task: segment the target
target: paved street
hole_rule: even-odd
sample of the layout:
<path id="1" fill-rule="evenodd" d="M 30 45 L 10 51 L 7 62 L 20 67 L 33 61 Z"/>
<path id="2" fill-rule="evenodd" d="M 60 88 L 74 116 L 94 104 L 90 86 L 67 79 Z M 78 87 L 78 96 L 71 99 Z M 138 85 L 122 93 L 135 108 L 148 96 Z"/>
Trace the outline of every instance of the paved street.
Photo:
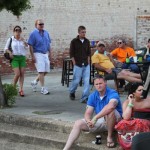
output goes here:
<path id="1" fill-rule="evenodd" d="M 46 87 L 49 89 L 50 93 L 49 95 L 42 95 L 40 92 L 40 87 L 38 84 L 37 88 L 37 92 L 33 92 L 30 83 L 36 76 L 36 74 L 27 74 L 25 78 L 24 89 L 25 97 L 23 97 L 17 96 L 16 101 L 16 105 L 15 103 L 14 107 L 0 110 L 6 112 L 15 114 L 24 115 L 35 117 L 41 117 L 48 118 L 57 119 L 65 121 L 69 121 L 73 122 L 77 119 L 82 118 L 85 110 L 86 104 L 83 104 L 79 102 L 82 92 L 82 87 L 79 86 L 76 93 L 76 100 L 72 102 L 69 98 L 69 91 L 66 85 L 64 86 L 61 85 L 61 72 L 59 71 L 57 72 L 51 72 L 46 78 Z M 5 83 L 11 83 L 13 76 L 4 76 L 6 77 L 2 77 L 2 82 Z M 108 81 L 108 84 L 110 87 L 114 87 L 114 82 L 112 81 Z M 122 101 L 125 99 L 126 95 L 122 94 L 124 95 L 121 95 L 121 99 Z M 91 89 L 94 90 L 94 89 L 95 88 Z"/>

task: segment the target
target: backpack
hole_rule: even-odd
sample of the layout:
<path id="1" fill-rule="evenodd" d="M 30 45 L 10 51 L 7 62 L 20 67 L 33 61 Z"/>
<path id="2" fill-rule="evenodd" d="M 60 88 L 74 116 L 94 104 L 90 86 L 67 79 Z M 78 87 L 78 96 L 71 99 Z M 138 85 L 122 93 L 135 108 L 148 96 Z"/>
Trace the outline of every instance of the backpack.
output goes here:
<path id="1" fill-rule="evenodd" d="M 6 53 L 5 51 L 4 56 L 8 61 L 9 59 L 11 63 L 12 59 L 13 58 L 11 58 L 9 53 L 7 51 Z M 9 48 L 8 46 L 9 51 L 13 52 L 12 51 L 11 45 L 12 41 L 12 38 L 10 38 Z"/>

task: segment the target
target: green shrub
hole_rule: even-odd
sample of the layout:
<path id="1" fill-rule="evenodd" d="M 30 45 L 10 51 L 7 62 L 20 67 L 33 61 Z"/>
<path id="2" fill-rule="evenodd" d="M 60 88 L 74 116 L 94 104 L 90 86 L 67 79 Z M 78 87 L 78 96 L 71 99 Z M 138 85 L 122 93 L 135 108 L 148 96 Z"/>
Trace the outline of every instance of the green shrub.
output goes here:
<path id="1" fill-rule="evenodd" d="M 7 83 L 3 84 L 3 89 L 6 102 L 8 106 L 13 106 L 11 105 L 15 104 L 16 100 L 15 102 L 15 98 L 18 94 L 18 92 L 17 87 L 12 84 L 8 84 Z"/>

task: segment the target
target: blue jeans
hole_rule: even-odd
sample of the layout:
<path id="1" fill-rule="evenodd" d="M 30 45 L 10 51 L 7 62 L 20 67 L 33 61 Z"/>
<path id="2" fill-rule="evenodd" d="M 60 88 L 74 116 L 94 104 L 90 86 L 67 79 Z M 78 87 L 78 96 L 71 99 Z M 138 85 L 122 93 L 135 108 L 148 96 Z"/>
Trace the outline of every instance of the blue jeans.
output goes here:
<path id="1" fill-rule="evenodd" d="M 123 69 L 131 69 L 131 71 L 135 73 L 139 73 L 139 69 L 137 65 L 135 64 L 129 64 L 123 63 L 122 68 Z"/>
<path id="2" fill-rule="evenodd" d="M 89 93 L 90 85 L 89 81 L 90 79 L 90 65 L 79 67 L 75 65 L 74 64 L 73 73 L 73 78 L 70 88 L 70 93 L 75 93 L 79 83 L 81 79 L 82 78 L 84 86 L 84 88 L 82 94 L 81 100 L 80 100 L 81 102 L 87 98 L 88 98 L 90 91 Z"/>

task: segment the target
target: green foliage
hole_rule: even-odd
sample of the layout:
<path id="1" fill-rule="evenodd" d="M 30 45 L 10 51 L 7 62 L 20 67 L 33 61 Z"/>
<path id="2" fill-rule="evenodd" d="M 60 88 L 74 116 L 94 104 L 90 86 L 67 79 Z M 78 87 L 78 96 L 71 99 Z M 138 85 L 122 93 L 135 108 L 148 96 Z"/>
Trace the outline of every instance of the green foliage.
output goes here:
<path id="1" fill-rule="evenodd" d="M 17 87 L 12 84 L 5 84 L 7 83 L 3 84 L 3 89 L 5 98 L 8 106 L 13 106 L 11 105 L 15 104 L 15 96 L 19 95 L 18 94 L 18 92 Z"/>
<path id="2" fill-rule="evenodd" d="M 5 9 L 9 12 L 13 13 L 15 16 L 19 16 L 22 15 L 22 12 L 28 10 L 26 9 L 30 9 L 31 8 L 30 1 L 31 0 L 0 0 L 0 10 L 1 12 L 4 8 Z"/>

